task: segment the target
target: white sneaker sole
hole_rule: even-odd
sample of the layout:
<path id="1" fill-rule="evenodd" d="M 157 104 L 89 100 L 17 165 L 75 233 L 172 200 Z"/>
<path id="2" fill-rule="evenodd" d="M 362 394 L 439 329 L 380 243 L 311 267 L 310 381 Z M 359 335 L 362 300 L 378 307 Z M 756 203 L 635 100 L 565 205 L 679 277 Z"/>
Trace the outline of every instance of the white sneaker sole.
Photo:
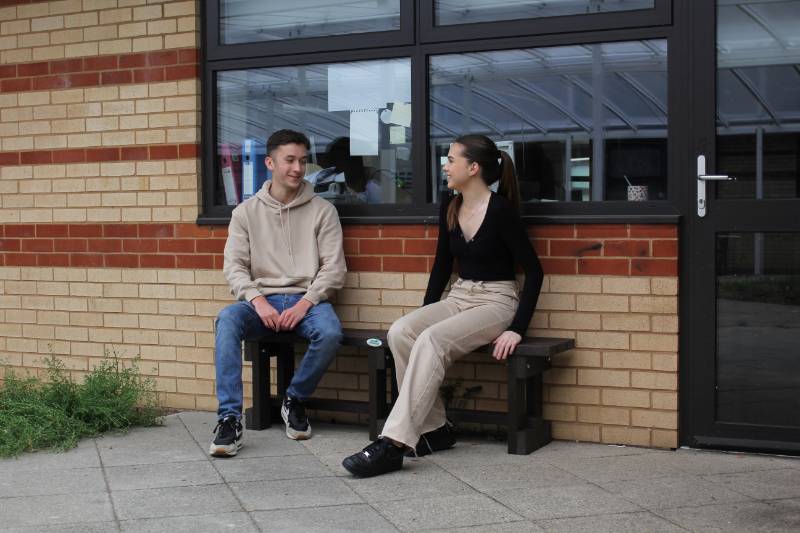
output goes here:
<path id="1" fill-rule="evenodd" d="M 217 445 L 212 441 L 209 448 L 209 455 L 216 457 L 232 457 L 237 455 L 238 451 L 242 448 L 244 437 L 244 429 L 242 429 L 239 440 L 229 445 Z"/>
<path id="2" fill-rule="evenodd" d="M 209 449 L 209 455 L 216 457 L 231 457 L 236 456 L 238 452 L 242 447 L 242 442 L 241 441 L 228 445 L 216 445 L 212 442 Z"/>
<path id="3" fill-rule="evenodd" d="M 288 411 L 282 408 L 281 409 L 281 416 L 285 424 L 286 428 L 286 435 L 289 439 L 296 440 L 309 440 L 312 436 L 312 430 L 310 422 L 306 431 L 299 431 L 294 429 L 290 427 L 288 420 Z"/>

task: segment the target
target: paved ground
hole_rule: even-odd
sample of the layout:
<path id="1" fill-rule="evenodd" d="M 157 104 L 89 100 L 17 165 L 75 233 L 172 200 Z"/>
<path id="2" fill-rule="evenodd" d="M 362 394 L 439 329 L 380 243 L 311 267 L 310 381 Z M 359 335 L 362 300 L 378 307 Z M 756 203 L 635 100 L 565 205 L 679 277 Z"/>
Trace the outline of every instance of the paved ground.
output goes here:
<path id="1" fill-rule="evenodd" d="M 0 531 L 53 532 L 202 532 L 311 531 L 414 531 L 426 529 L 491 532 L 574 531 L 800 531 L 800 459 L 688 451 L 672 452 L 557 441 L 529 456 L 507 456 L 502 444 L 477 441 L 460 442 L 456 449 L 407 462 L 403 472 L 366 480 L 351 479 L 339 465 L 342 458 L 366 445 L 366 427 L 318 426 L 314 439 L 301 444 L 287 440 L 279 428 L 245 434 L 246 447 L 236 459 L 210 460 L 206 453 L 215 415 L 189 412 L 168 417 L 165 427 L 139 429 L 127 434 L 84 441 L 77 449 L 62 454 L 38 453 L 0 462 Z"/>

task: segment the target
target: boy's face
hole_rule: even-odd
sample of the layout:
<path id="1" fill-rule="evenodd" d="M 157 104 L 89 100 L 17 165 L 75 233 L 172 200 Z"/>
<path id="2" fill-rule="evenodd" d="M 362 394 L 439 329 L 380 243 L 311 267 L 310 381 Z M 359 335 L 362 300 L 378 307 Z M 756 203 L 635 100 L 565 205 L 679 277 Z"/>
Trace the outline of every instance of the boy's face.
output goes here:
<path id="1" fill-rule="evenodd" d="M 308 156 L 306 147 L 302 144 L 292 143 L 278 146 L 271 154 L 266 156 L 266 164 L 272 173 L 272 180 L 281 186 L 293 190 L 299 188 L 305 176 L 307 159 Z"/>

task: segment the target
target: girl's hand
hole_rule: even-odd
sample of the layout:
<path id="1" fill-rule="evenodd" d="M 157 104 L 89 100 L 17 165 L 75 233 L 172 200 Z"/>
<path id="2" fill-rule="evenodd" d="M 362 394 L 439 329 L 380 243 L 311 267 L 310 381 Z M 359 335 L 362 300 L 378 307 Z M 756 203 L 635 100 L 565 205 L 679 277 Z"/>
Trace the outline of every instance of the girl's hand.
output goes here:
<path id="1" fill-rule="evenodd" d="M 506 330 L 492 342 L 495 345 L 492 356 L 498 361 L 505 360 L 509 355 L 513 353 L 515 349 L 522 339 L 521 335 L 511 330 Z"/>

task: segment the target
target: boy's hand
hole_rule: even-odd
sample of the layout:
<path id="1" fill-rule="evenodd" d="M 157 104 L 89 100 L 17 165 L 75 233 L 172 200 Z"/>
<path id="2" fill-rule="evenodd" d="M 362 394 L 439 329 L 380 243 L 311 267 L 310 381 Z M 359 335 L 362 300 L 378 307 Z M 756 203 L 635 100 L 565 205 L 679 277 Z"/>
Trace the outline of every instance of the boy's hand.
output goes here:
<path id="1" fill-rule="evenodd" d="M 280 316 L 275 308 L 269 304 L 264 296 L 259 296 L 251 300 L 257 313 L 266 327 L 275 331 L 280 331 L 279 327 Z"/>
<path id="2" fill-rule="evenodd" d="M 302 298 L 293 306 L 283 311 L 280 316 L 279 323 L 280 330 L 293 330 L 296 326 L 304 317 L 313 304 L 308 300 Z"/>

